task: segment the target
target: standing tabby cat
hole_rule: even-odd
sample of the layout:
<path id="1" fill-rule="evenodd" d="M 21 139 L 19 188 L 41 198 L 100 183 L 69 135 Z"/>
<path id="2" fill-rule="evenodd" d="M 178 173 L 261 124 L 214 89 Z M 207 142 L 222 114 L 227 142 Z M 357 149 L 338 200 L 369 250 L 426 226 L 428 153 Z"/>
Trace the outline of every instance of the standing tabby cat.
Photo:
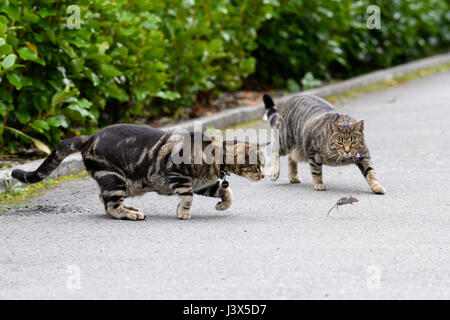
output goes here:
<path id="1" fill-rule="evenodd" d="M 297 162 L 305 162 L 309 163 L 315 190 L 321 191 L 328 189 L 322 180 L 322 164 L 333 166 L 355 163 L 361 171 L 373 192 L 379 194 L 384 194 L 385 190 L 379 183 L 376 178 L 374 169 L 370 159 L 369 151 L 364 141 L 364 121 L 357 122 L 350 117 L 338 111 L 330 104 L 317 96 L 309 95 L 299 95 L 291 98 L 282 105 L 281 116 L 278 112 L 272 99 L 269 95 L 264 95 L 263 99 L 265 104 L 267 119 L 272 127 L 279 129 L 279 153 L 275 151 L 272 155 L 271 174 L 271 180 L 278 180 L 280 169 L 279 156 L 288 155 L 289 178 L 291 183 L 299 183 L 300 179 L 297 173 Z"/>
<path id="2" fill-rule="evenodd" d="M 35 183 L 48 176 L 69 154 L 80 151 L 87 170 L 100 186 L 100 199 L 104 203 L 106 212 L 114 218 L 136 220 L 145 219 L 145 215 L 137 209 L 124 205 L 124 198 L 152 191 L 165 195 L 177 194 L 180 199 L 176 215 L 181 219 L 189 219 L 193 193 L 205 196 L 221 198 L 221 202 L 217 203 L 216 210 L 227 210 L 232 204 L 232 193 L 226 181 L 221 179 L 226 171 L 257 181 L 263 178 L 264 158 L 258 145 L 234 141 L 219 141 L 205 138 L 202 134 L 182 135 L 145 126 L 122 124 L 110 126 L 90 136 L 83 136 L 67 139 L 61 142 L 36 171 L 28 172 L 21 170 L 14 170 L 11 176 L 25 183 Z M 203 158 L 203 150 L 212 144 L 222 147 L 228 146 L 226 153 L 231 154 L 232 162 L 221 164 L 219 160 L 208 164 L 195 164 L 194 160 L 195 152 L 191 152 L 195 145 L 194 140 L 200 138 L 201 154 Z M 178 164 L 173 159 L 172 154 L 183 156 L 186 139 L 190 139 L 188 154 L 189 161 L 184 161 Z M 250 164 L 250 153 L 256 154 L 255 164 Z"/>

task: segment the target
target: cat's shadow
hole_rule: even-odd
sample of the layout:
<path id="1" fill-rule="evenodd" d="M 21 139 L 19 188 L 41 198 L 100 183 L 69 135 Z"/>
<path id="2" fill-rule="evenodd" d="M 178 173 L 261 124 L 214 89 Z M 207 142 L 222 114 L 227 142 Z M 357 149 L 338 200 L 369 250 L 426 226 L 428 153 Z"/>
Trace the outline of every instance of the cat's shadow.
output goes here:
<path id="1" fill-rule="evenodd" d="M 84 216 L 89 219 L 102 220 L 121 221 L 130 222 L 137 222 L 135 223 L 143 222 L 148 220 L 155 221 L 183 221 L 178 219 L 175 214 L 171 215 L 170 214 L 146 213 L 144 209 L 143 211 L 147 216 L 145 220 L 140 221 L 136 221 L 124 219 L 116 219 L 112 217 L 105 213 L 97 213 L 97 212 Z M 211 213 L 211 215 L 203 214 L 197 214 L 193 213 L 190 220 L 185 220 L 188 221 L 194 220 L 203 221 L 218 221 L 226 219 L 232 218 L 232 216 L 223 214 L 221 215 Z"/>
<path id="2" fill-rule="evenodd" d="M 289 188 L 291 189 L 298 188 L 305 192 L 310 192 L 316 194 L 320 193 L 325 195 L 336 194 L 340 195 L 345 194 L 350 194 L 354 195 L 361 194 L 374 194 L 372 191 L 359 188 L 360 187 L 351 188 L 340 185 L 328 185 L 328 190 L 324 191 L 318 191 L 314 190 L 313 184 L 307 182 L 297 183 L 282 182 L 282 183 L 271 182 L 273 187 L 278 188 Z"/>

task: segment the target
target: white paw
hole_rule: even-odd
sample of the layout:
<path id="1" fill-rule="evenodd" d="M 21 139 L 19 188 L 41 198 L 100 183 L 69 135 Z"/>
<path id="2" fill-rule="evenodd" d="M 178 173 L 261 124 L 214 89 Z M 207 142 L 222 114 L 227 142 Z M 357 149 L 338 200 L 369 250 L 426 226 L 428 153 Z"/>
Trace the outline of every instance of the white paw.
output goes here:
<path id="1" fill-rule="evenodd" d="M 272 181 L 276 181 L 279 178 L 280 172 L 279 168 L 272 168 L 270 174 L 270 178 Z"/>
<path id="2" fill-rule="evenodd" d="M 230 201 L 224 201 L 217 203 L 215 207 L 216 210 L 218 211 L 222 211 L 226 210 L 231 207 L 232 202 Z"/>
<path id="3" fill-rule="evenodd" d="M 297 176 L 293 177 L 290 178 L 290 183 L 301 183 L 301 179 Z"/>
<path id="4" fill-rule="evenodd" d="M 223 196 L 222 201 L 217 203 L 215 207 L 217 211 L 222 211 L 226 210 L 231 207 L 232 204 L 233 194 L 230 188 L 224 189 L 224 194 L 221 196 Z"/>
<path id="5" fill-rule="evenodd" d="M 324 184 L 315 184 L 314 187 L 315 190 L 318 191 L 325 191 L 327 190 L 327 186 Z"/>
<path id="6" fill-rule="evenodd" d="M 189 220 L 191 217 L 189 210 L 183 209 L 180 204 L 179 204 L 177 208 L 177 215 L 178 219 L 185 220 Z"/>
<path id="7" fill-rule="evenodd" d="M 146 215 L 141 212 L 137 211 L 131 211 L 127 214 L 126 218 L 130 220 L 144 220 L 146 217 Z"/>
<path id="8" fill-rule="evenodd" d="M 378 184 L 371 187 L 371 188 L 374 193 L 379 194 L 384 194 L 386 193 L 386 189 L 380 185 Z"/>

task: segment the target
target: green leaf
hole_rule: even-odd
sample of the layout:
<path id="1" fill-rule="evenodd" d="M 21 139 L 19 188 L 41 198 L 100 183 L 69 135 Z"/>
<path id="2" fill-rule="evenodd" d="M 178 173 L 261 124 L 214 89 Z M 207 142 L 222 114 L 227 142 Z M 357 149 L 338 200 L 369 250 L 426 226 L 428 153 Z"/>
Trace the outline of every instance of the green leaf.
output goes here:
<path id="1" fill-rule="evenodd" d="M 5 55 L 10 54 L 12 52 L 12 48 L 11 46 L 7 44 L 2 44 L 4 45 L 0 45 L 0 58 Z"/>
<path id="2" fill-rule="evenodd" d="M 20 9 L 17 3 L 9 3 L 9 5 L 5 5 L 7 6 L 1 10 L 6 13 L 9 17 L 15 20 L 19 20 L 20 18 Z"/>
<path id="3" fill-rule="evenodd" d="M 40 150 L 46 153 L 46 154 L 50 154 L 51 152 L 51 151 L 47 145 L 41 141 L 30 136 L 26 134 L 21 131 L 11 127 L 5 126 L 4 129 L 6 129 L 16 133 L 17 134 L 22 136 L 27 139 L 32 141 L 35 146 Z"/>
<path id="4" fill-rule="evenodd" d="M 300 85 L 293 79 L 288 79 L 287 84 L 287 85 L 289 92 L 299 92 L 301 88 L 300 89 Z"/>
<path id="5" fill-rule="evenodd" d="M 18 110 L 14 112 L 14 114 L 17 119 L 21 124 L 25 124 L 29 122 L 31 118 L 30 113 L 26 110 L 22 108 L 19 108 Z"/>
<path id="6" fill-rule="evenodd" d="M 73 59 L 71 64 L 75 73 L 77 74 L 82 72 L 84 67 L 84 62 L 86 61 L 82 58 L 77 58 Z"/>
<path id="7" fill-rule="evenodd" d="M 119 88 L 113 81 L 106 86 L 106 91 L 109 96 L 116 99 L 120 101 L 125 101 L 129 100 L 129 97 L 126 92 L 123 88 Z"/>
<path id="8" fill-rule="evenodd" d="M 114 77 L 122 75 L 122 74 L 118 69 L 113 66 L 109 64 L 101 64 L 100 67 L 102 74 L 108 77 Z"/>
<path id="9" fill-rule="evenodd" d="M 147 88 L 143 87 L 135 86 L 134 88 L 134 92 L 138 101 L 140 101 L 144 100 L 148 96 L 149 92 Z"/>
<path id="10" fill-rule="evenodd" d="M 14 102 L 13 101 L 13 98 L 11 94 L 5 89 L 7 88 L 1 87 L 0 88 L 0 98 L 1 98 L 6 101 L 10 103 Z"/>
<path id="11" fill-rule="evenodd" d="M 14 65 L 17 58 L 18 57 L 14 54 L 10 54 L 4 58 L 2 62 L 2 67 L 7 70 L 10 68 Z"/>
<path id="12" fill-rule="evenodd" d="M 0 22 L 0 34 L 4 34 L 5 33 L 7 29 L 7 25 L 2 22 Z"/>
<path id="13" fill-rule="evenodd" d="M 0 114 L 1 116 L 5 116 L 7 111 L 7 107 L 4 103 L 0 101 Z"/>
<path id="14" fill-rule="evenodd" d="M 18 90 L 20 90 L 21 89 L 23 85 L 22 86 L 21 78 L 17 73 L 13 72 L 8 72 L 6 76 L 10 83 Z"/>
<path id="15" fill-rule="evenodd" d="M 79 106 L 85 109 L 89 109 L 92 105 L 92 102 L 89 101 L 83 98 L 84 99 L 79 100 L 78 103 Z"/>
<path id="16" fill-rule="evenodd" d="M 43 18 L 45 18 L 49 16 L 55 16 L 57 13 L 56 9 L 50 8 L 43 8 L 37 11 L 37 13 Z"/>
<path id="17" fill-rule="evenodd" d="M 178 92 L 168 91 L 161 91 L 157 93 L 156 96 L 164 99 L 172 101 L 181 97 L 179 93 Z"/>
<path id="18" fill-rule="evenodd" d="M 35 108 L 37 111 L 46 110 L 48 106 L 48 104 L 47 97 L 41 93 L 36 93 L 33 97 L 33 104 Z"/>
<path id="19" fill-rule="evenodd" d="M 87 76 L 92 82 L 94 86 L 98 86 L 100 82 L 100 80 L 99 78 L 92 70 L 85 68 L 85 72 Z"/>
<path id="20" fill-rule="evenodd" d="M 95 119 L 94 115 L 85 109 L 84 109 L 77 104 L 75 103 L 69 105 L 66 109 L 66 111 L 70 118 L 71 118 L 78 121 L 83 121 L 87 118 L 89 118 L 93 120 L 95 120 Z"/>
<path id="21" fill-rule="evenodd" d="M 319 80 L 314 78 L 313 74 L 311 72 L 307 72 L 304 77 L 301 81 L 302 84 L 304 89 L 308 90 L 309 89 L 315 88 L 320 86 L 323 83 Z"/>
<path id="22" fill-rule="evenodd" d="M 60 126 L 66 129 L 69 127 L 69 122 L 66 116 L 64 115 L 60 115 L 56 117 L 61 121 L 61 122 Z"/>
<path id="23" fill-rule="evenodd" d="M 63 102 L 66 95 L 66 92 L 64 91 L 59 91 L 54 94 L 52 98 L 51 103 L 52 108 L 56 107 L 59 104 Z"/>
<path id="24" fill-rule="evenodd" d="M 38 56 L 36 52 L 27 47 L 22 47 L 17 50 L 17 51 L 19 55 L 22 59 L 27 60 L 33 61 L 38 59 Z"/>
<path id="25" fill-rule="evenodd" d="M 97 53 L 93 53 L 86 56 L 86 59 L 94 60 L 100 62 L 109 62 L 113 59 L 107 55 L 102 55 Z"/>
<path id="26" fill-rule="evenodd" d="M 104 55 L 106 51 L 107 50 L 108 50 L 110 46 L 109 43 L 105 41 L 106 42 L 103 42 L 97 45 L 98 47 L 98 52 L 100 55 Z"/>
<path id="27" fill-rule="evenodd" d="M 54 127 L 58 127 L 62 125 L 62 120 L 60 118 L 56 117 L 51 117 L 47 119 L 46 120 L 47 124 L 50 126 Z"/>
<path id="28" fill-rule="evenodd" d="M 50 128 L 47 122 L 43 120 L 35 120 L 31 123 L 31 127 L 33 127 L 33 128 L 41 133 L 42 133 L 49 130 Z"/>

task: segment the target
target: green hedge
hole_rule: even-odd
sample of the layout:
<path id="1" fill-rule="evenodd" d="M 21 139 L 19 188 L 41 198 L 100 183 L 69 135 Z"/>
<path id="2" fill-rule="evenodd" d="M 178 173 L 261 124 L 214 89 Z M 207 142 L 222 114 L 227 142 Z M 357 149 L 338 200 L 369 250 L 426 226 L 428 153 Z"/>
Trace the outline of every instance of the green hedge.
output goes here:
<path id="1" fill-rule="evenodd" d="M 319 0 L 281 0 L 272 20 L 265 22 L 258 34 L 258 48 L 254 54 L 258 62 L 257 72 L 252 77 L 254 81 L 273 84 L 279 87 L 289 86 L 294 90 L 298 89 L 305 75 L 308 75 L 303 84 L 308 84 L 312 78 L 326 79 L 337 78 L 346 78 L 377 69 L 402 63 L 450 49 L 450 8 L 448 0 L 429 0 L 425 1 L 409 0 L 343 0 L 339 1 Z M 370 15 L 366 9 L 371 5 L 378 5 L 381 13 L 381 29 L 368 30 L 366 22 Z"/>
<path id="2" fill-rule="evenodd" d="M 175 113 L 181 106 L 193 103 L 198 93 L 224 89 L 237 89 L 241 84 L 241 79 L 254 71 L 256 61 L 249 54 L 256 46 L 255 42 L 257 31 L 262 22 L 272 14 L 273 8 L 269 1 L 255 0 L 242 0 L 238 3 L 230 0 L 183 1 L 175 0 L 156 1 L 150 0 L 85 0 L 75 1 L 81 11 L 81 28 L 69 29 L 66 22 L 73 12 L 67 13 L 67 7 L 75 3 L 71 0 L 53 1 L 46 0 L 32 1 L 2 0 L 0 6 L 0 120 L 1 146 L 8 144 L 11 151 L 16 149 L 15 141 L 29 142 L 31 136 L 54 145 L 64 136 L 90 132 L 94 126 L 99 126 L 120 121 L 131 121 L 139 117 L 151 114 L 155 117 Z"/>
<path id="3" fill-rule="evenodd" d="M 64 137 L 91 132 L 95 128 L 120 121 L 134 121 L 147 117 L 175 116 L 183 111 L 183 106 L 191 105 L 197 100 L 206 100 L 222 91 L 242 87 L 242 81 L 250 76 L 252 81 L 245 83 L 262 83 L 292 90 L 317 86 L 320 79 L 345 78 L 378 68 L 401 63 L 448 49 L 450 41 L 450 21 L 449 6 L 446 0 L 414 1 L 410 0 L 374 1 L 282 0 L 81 0 L 38 1 L 0 0 L 0 152 L 14 152 L 18 146 L 32 142 L 43 148 L 35 138 L 53 146 Z M 381 7 L 382 30 L 368 30 L 366 7 L 375 3 Z M 66 24 L 69 16 L 66 9 L 75 3 L 81 10 L 81 29 L 69 29 Z"/>

